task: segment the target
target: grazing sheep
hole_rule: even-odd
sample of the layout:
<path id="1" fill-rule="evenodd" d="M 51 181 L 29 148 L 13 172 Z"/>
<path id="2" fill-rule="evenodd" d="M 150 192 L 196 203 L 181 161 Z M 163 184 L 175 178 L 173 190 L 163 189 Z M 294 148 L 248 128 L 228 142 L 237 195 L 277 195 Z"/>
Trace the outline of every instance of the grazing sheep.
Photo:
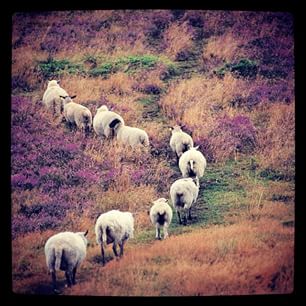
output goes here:
<path id="1" fill-rule="evenodd" d="M 80 129 L 86 133 L 90 131 L 92 124 L 92 115 L 89 109 L 86 107 L 82 105 L 76 103 L 71 100 L 77 96 L 68 97 L 70 96 L 62 96 L 60 97 L 65 100 L 63 101 L 64 105 L 64 115 L 66 120 L 70 126 L 75 125 Z"/>
<path id="2" fill-rule="evenodd" d="M 192 204 L 196 202 L 198 196 L 199 190 L 199 181 L 197 177 L 195 179 L 189 178 L 184 178 L 176 180 L 171 186 L 170 191 L 170 195 L 172 203 L 174 207 L 177 212 L 179 223 L 182 224 L 181 215 L 182 211 L 184 213 L 183 220 L 183 224 L 186 225 L 187 223 L 187 212 L 188 214 L 188 219 L 191 220 L 191 208 Z"/>
<path id="3" fill-rule="evenodd" d="M 53 115 L 60 115 L 63 109 L 63 102 L 62 98 L 59 97 L 62 96 L 68 96 L 68 94 L 64 89 L 60 87 L 59 82 L 60 81 L 53 80 L 48 82 L 48 86 L 43 96 L 43 98 L 42 102 L 46 107 L 52 111 Z"/>
<path id="4" fill-rule="evenodd" d="M 165 240 L 168 236 L 168 232 L 167 230 L 171 222 L 173 214 L 172 209 L 167 202 L 168 201 L 164 198 L 160 198 L 152 203 L 154 204 L 151 208 L 149 213 L 152 224 L 156 226 L 156 239 L 161 239 L 160 228 L 163 228 L 164 236 Z"/>
<path id="5" fill-rule="evenodd" d="M 170 146 L 173 152 L 175 152 L 177 156 L 177 160 L 180 158 L 183 153 L 193 147 L 194 144 L 192 139 L 191 136 L 184 132 L 182 130 L 180 126 L 177 125 L 172 128 L 172 134 L 170 140 Z"/>
<path id="6" fill-rule="evenodd" d="M 133 148 L 140 144 L 145 146 L 149 146 L 149 138 L 147 134 L 144 130 L 134 127 L 127 126 L 125 125 L 117 119 L 114 119 L 110 125 L 110 127 L 115 129 L 116 131 L 117 136 L 117 140 L 123 143 L 124 144 L 129 145 Z"/>
<path id="7" fill-rule="evenodd" d="M 93 120 L 93 128 L 97 135 L 100 136 L 104 136 L 107 138 L 115 136 L 115 132 L 114 127 L 110 127 L 110 125 L 115 119 L 123 123 L 124 125 L 124 121 L 122 117 L 118 114 L 114 112 L 108 110 L 107 106 L 105 105 L 104 105 L 99 108 L 98 108 Z"/>
<path id="8" fill-rule="evenodd" d="M 47 240 L 44 250 L 45 250 L 46 262 L 48 269 L 51 274 L 52 278 L 52 283 L 53 289 L 56 294 L 61 292 L 57 289 L 56 278 L 56 271 L 60 270 L 65 271 L 65 274 L 68 286 L 74 285 L 76 283 L 75 278 L 76 272 L 78 267 L 83 260 L 86 256 L 87 240 L 85 236 L 87 235 L 88 231 L 84 232 L 62 232 L 54 235 Z"/>
<path id="9" fill-rule="evenodd" d="M 98 218 L 96 222 L 95 229 L 97 243 L 101 245 L 101 252 L 103 267 L 105 264 L 104 245 L 106 248 L 107 244 L 113 243 L 113 252 L 118 260 L 118 255 L 116 247 L 118 243 L 120 247 L 120 258 L 123 254 L 123 250 L 124 244 L 129 238 L 133 238 L 134 226 L 134 219 L 131 212 L 122 212 L 118 210 L 111 210 L 111 211 L 101 214 Z"/>
<path id="10" fill-rule="evenodd" d="M 181 172 L 183 177 L 191 177 L 195 176 L 199 178 L 203 176 L 204 175 L 204 171 L 207 165 L 206 159 L 205 158 L 202 153 L 197 150 L 199 146 L 195 147 L 194 147 L 187 151 L 183 153 L 179 160 L 179 168 Z"/>

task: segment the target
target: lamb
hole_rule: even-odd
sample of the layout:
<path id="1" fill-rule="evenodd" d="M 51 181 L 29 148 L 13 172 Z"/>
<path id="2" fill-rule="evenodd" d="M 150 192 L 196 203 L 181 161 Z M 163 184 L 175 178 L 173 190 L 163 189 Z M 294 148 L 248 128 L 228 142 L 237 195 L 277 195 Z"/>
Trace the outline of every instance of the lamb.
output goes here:
<path id="1" fill-rule="evenodd" d="M 149 138 L 147 134 L 144 130 L 134 127 L 127 126 L 125 125 L 117 119 L 116 119 L 111 122 L 110 127 L 115 129 L 117 136 L 117 140 L 124 144 L 129 145 L 133 148 L 140 144 L 145 146 L 149 146 Z"/>
<path id="2" fill-rule="evenodd" d="M 132 213 L 128 212 L 122 212 L 118 210 L 112 210 L 107 212 L 100 215 L 97 220 L 95 225 L 95 229 L 96 239 L 97 243 L 101 245 L 101 252 L 103 267 L 105 264 L 104 245 L 106 248 L 107 244 L 113 243 L 113 251 L 117 259 L 123 255 L 124 244 L 129 238 L 133 238 L 134 226 L 134 219 Z M 116 249 L 117 243 L 120 247 L 120 252 L 119 257 Z"/>
<path id="3" fill-rule="evenodd" d="M 191 136 L 184 132 L 182 130 L 180 126 L 177 125 L 172 128 L 172 134 L 170 140 L 170 146 L 173 152 L 175 152 L 177 157 L 177 161 L 181 157 L 183 153 L 193 147 L 193 141 L 191 137 Z"/>
<path id="4" fill-rule="evenodd" d="M 52 111 L 53 115 L 60 115 L 63 109 L 63 102 L 62 98 L 59 97 L 62 96 L 68 96 L 68 94 L 64 89 L 60 87 L 59 82 L 60 81 L 52 80 L 48 82 L 48 86 L 43 96 L 43 98 L 42 102 L 46 107 Z"/>
<path id="5" fill-rule="evenodd" d="M 77 269 L 80 264 L 86 256 L 87 241 L 86 237 L 88 230 L 85 232 L 62 232 L 54 235 L 49 238 L 46 243 L 44 248 L 46 260 L 47 267 L 52 277 L 52 282 L 53 290 L 56 294 L 61 292 L 57 289 L 56 278 L 56 271 L 60 270 L 65 271 L 65 274 L 68 286 L 74 285 L 76 282 L 75 278 Z"/>
<path id="6" fill-rule="evenodd" d="M 188 219 L 191 220 L 191 207 L 196 201 L 198 196 L 199 190 L 199 181 L 197 177 L 195 179 L 191 178 L 184 178 L 176 180 L 170 187 L 170 195 L 172 203 L 177 213 L 178 217 L 179 223 L 182 224 L 181 213 L 184 213 L 183 220 L 183 224 L 186 225 L 187 223 L 187 212 L 188 214 Z"/>
<path id="7" fill-rule="evenodd" d="M 179 160 L 179 168 L 181 172 L 183 177 L 191 177 L 195 176 L 198 178 L 202 177 L 204 174 L 205 169 L 207 165 L 206 159 L 200 151 L 198 151 L 199 146 L 195 147 L 194 147 L 187 151 L 182 154 Z"/>
<path id="8" fill-rule="evenodd" d="M 110 124 L 116 119 L 123 123 L 124 125 L 124 121 L 122 117 L 118 114 L 109 110 L 108 109 L 106 105 L 102 105 L 102 106 L 98 108 L 93 120 L 93 128 L 95 132 L 98 136 L 104 136 L 107 138 L 115 136 L 115 131 L 113 127 L 110 127 Z"/>
<path id="9" fill-rule="evenodd" d="M 172 218 L 173 214 L 172 209 L 167 202 L 168 201 L 164 198 L 159 198 L 158 200 L 154 201 L 149 213 L 150 215 L 150 219 L 153 225 L 155 225 L 156 229 L 156 239 L 161 239 L 160 227 L 161 228 L 163 228 L 164 238 L 165 240 L 168 236 L 168 232 L 167 230 L 172 220 Z"/>
<path id="10" fill-rule="evenodd" d="M 67 96 L 60 96 L 60 97 L 65 100 L 63 101 L 64 105 L 64 115 L 66 120 L 70 126 L 75 125 L 80 129 L 86 133 L 90 131 L 92 124 L 92 115 L 89 109 L 86 107 L 82 105 L 76 103 L 71 100 L 77 96 L 71 96 L 73 97 Z"/>

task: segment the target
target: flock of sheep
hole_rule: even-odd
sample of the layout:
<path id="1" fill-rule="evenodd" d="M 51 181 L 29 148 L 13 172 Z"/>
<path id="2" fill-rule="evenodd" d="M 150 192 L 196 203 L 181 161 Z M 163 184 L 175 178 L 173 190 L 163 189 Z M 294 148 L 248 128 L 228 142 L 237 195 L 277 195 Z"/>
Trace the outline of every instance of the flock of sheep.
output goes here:
<path id="1" fill-rule="evenodd" d="M 104 105 L 98 108 L 93 119 L 89 109 L 72 101 L 75 96 L 69 96 L 67 92 L 59 86 L 59 81 L 53 80 L 48 82 L 48 86 L 43 96 L 42 103 L 56 115 L 64 114 L 64 118 L 70 127 L 75 126 L 86 133 L 93 129 L 98 136 L 116 137 L 118 141 L 133 147 L 140 145 L 149 146 L 149 137 L 145 131 L 134 127 L 126 126 L 123 118 L 118 114 L 110 110 Z M 181 127 L 174 126 L 170 140 L 170 147 L 176 154 L 182 178 L 175 181 L 170 187 L 170 197 L 180 224 L 187 225 L 187 219 L 191 219 L 191 207 L 196 202 L 200 188 L 199 179 L 203 176 L 206 165 L 206 159 L 194 144 L 191 136 L 182 131 Z M 86 237 L 87 232 L 61 232 L 49 238 L 45 245 L 45 253 L 47 266 L 52 278 L 52 285 L 55 293 L 59 293 L 56 282 L 56 270 L 64 270 L 68 286 L 75 284 L 76 269 L 86 256 L 87 241 Z M 97 220 L 95 226 L 96 241 L 101 247 L 102 264 L 105 265 L 104 247 L 113 242 L 113 251 L 117 259 L 123 255 L 124 244 L 129 238 L 133 238 L 134 226 L 134 219 L 132 213 L 112 210 L 100 215 Z M 161 239 L 161 228 L 165 240 L 168 236 L 168 228 L 171 223 L 173 214 L 172 209 L 164 197 L 154 201 L 149 213 L 150 219 L 156 230 L 156 239 Z M 117 244 L 120 248 L 120 253 L 117 252 Z"/>

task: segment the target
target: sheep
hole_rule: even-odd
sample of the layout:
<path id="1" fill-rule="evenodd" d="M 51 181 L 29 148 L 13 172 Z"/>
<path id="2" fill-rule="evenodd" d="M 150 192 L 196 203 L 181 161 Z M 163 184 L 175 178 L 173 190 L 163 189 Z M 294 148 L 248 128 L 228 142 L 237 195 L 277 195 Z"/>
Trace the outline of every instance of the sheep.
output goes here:
<path id="1" fill-rule="evenodd" d="M 181 215 L 182 211 L 184 213 L 183 220 L 183 224 L 186 225 L 187 223 L 187 212 L 188 214 L 188 219 L 191 220 L 191 208 L 192 204 L 196 202 L 198 196 L 199 190 L 199 181 L 197 177 L 195 178 L 184 178 L 176 180 L 170 187 L 170 195 L 173 206 L 176 211 L 178 216 L 179 224 L 182 224 Z"/>
<path id="2" fill-rule="evenodd" d="M 61 292 L 57 289 L 56 278 L 56 271 L 60 270 L 65 271 L 65 274 L 67 282 L 67 286 L 70 287 L 76 283 L 75 277 L 77 269 L 80 264 L 86 256 L 87 241 L 86 237 L 88 230 L 85 232 L 62 232 L 54 235 L 49 238 L 46 243 L 44 248 L 47 266 L 48 270 L 51 273 L 53 290 L 56 294 Z"/>
<path id="3" fill-rule="evenodd" d="M 172 129 L 172 134 L 170 140 L 170 146 L 173 152 L 175 152 L 177 157 L 177 161 L 178 161 L 182 154 L 194 146 L 193 140 L 191 136 L 184 132 L 182 130 L 180 126 L 177 125 L 170 129 Z"/>
<path id="4" fill-rule="evenodd" d="M 59 97 L 62 96 L 68 96 L 68 94 L 64 89 L 60 87 L 59 82 L 60 81 L 53 80 L 48 82 L 48 86 L 45 92 L 44 93 L 42 102 L 46 107 L 52 111 L 53 115 L 60 115 L 63 109 L 63 100 Z"/>
<path id="5" fill-rule="evenodd" d="M 179 168 L 181 172 L 183 177 L 189 177 L 195 176 L 198 178 L 202 177 L 204 174 L 205 169 L 207 165 L 206 159 L 200 151 L 198 151 L 199 146 L 190 149 L 182 154 L 179 160 Z"/>
<path id="6" fill-rule="evenodd" d="M 117 136 L 117 140 L 124 144 L 129 145 L 134 149 L 137 145 L 141 144 L 145 146 L 149 146 L 149 139 L 148 135 L 144 130 L 134 127 L 127 126 L 125 125 L 117 119 L 116 119 L 111 122 L 110 127 L 115 129 Z"/>
<path id="7" fill-rule="evenodd" d="M 70 127 L 75 124 L 79 129 L 84 130 L 86 134 L 90 131 L 92 123 L 92 115 L 89 109 L 86 107 L 82 105 L 76 103 L 71 100 L 77 96 L 71 96 L 73 97 L 67 96 L 60 96 L 60 97 L 65 100 L 63 101 L 64 105 L 64 116 Z"/>
<path id="8" fill-rule="evenodd" d="M 95 225 L 95 229 L 96 239 L 97 243 L 101 245 L 101 249 L 102 263 L 104 267 L 105 261 L 104 248 L 108 244 L 113 243 L 113 251 L 117 259 L 123 255 L 123 250 L 124 244 L 129 238 L 133 238 L 134 226 L 134 219 L 132 213 L 128 212 L 122 212 L 118 210 L 112 210 L 107 212 L 100 215 L 97 220 Z M 120 252 L 119 257 L 116 249 L 117 243 L 120 247 Z"/>
<path id="9" fill-rule="evenodd" d="M 104 136 L 107 138 L 115 136 L 115 131 L 113 127 L 110 127 L 110 124 L 116 119 L 123 123 L 124 125 L 124 121 L 122 117 L 118 114 L 109 110 L 108 109 L 106 105 L 102 105 L 102 106 L 98 108 L 93 120 L 93 128 L 95 132 L 98 136 Z"/>
<path id="10" fill-rule="evenodd" d="M 172 220 L 172 218 L 173 214 L 172 209 L 167 202 L 168 201 L 164 198 L 159 198 L 159 199 L 153 202 L 153 205 L 149 211 L 150 219 L 153 225 L 155 225 L 156 229 L 156 239 L 161 239 L 160 229 L 161 227 L 163 228 L 164 238 L 165 240 L 168 236 L 168 232 L 167 230 Z"/>

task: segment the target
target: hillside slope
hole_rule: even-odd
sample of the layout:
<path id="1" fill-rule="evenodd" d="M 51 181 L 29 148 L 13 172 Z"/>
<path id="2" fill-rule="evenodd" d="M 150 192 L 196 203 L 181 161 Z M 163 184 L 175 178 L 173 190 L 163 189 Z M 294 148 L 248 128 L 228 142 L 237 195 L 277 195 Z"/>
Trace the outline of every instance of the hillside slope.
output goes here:
<path id="1" fill-rule="evenodd" d="M 64 288 L 64 274 L 58 273 L 62 294 L 73 295 L 157 296 L 162 295 L 232 295 L 278 293 L 291 293 L 293 288 L 294 243 L 295 133 L 293 33 L 292 16 L 287 13 L 213 11 L 119 11 L 71 11 L 36 13 L 17 13 L 13 19 L 12 54 L 12 104 L 11 150 L 13 290 L 18 293 L 51 294 L 51 278 L 47 273 L 43 249 L 47 238 L 60 231 L 80 231 L 89 229 L 88 255 L 77 273 L 78 284 L 72 288 Z M 193 219 L 188 226 L 180 226 L 175 215 L 169 230 L 170 238 L 164 241 L 155 241 L 154 229 L 146 212 L 158 197 L 169 198 L 170 185 L 181 176 L 169 146 L 170 126 L 182 123 L 208 160 L 208 166 L 200 184 L 199 198 L 192 210 Z M 55 118 L 43 108 L 40 102 L 48 80 L 61 79 L 61 85 L 71 95 L 77 94 L 75 101 L 88 107 L 94 115 L 99 106 L 105 104 L 121 114 L 127 124 L 145 129 L 151 141 L 150 148 L 130 149 L 113 140 L 98 138 L 93 132 L 86 138 L 80 131 L 70 130 L 61 117 Z M 99 247 L 95 242 L 94 227 L 96 216 L 111 209 L 133 211 L 135 218 L 135 238 L 127 242 L 125 256 L 119 261 L 114 260 L 111 248 L 107 249 L 107 265 L 102 268 Z"/>

